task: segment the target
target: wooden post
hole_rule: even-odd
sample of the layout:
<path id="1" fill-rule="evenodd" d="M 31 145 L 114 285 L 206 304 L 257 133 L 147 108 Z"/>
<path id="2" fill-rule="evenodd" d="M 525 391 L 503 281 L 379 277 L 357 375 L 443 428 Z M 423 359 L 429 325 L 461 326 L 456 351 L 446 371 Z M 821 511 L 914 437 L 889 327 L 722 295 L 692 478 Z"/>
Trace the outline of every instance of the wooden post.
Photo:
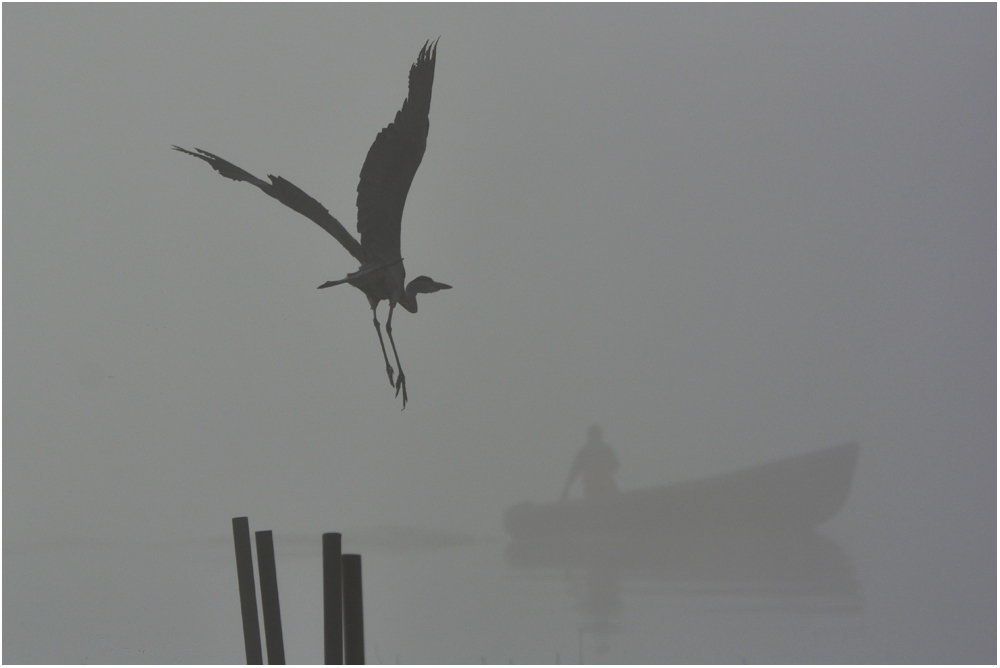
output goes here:
<path id="1" fill-rule="evenodd" d="M 248 521 L 248 517 L 236 517 L 232 520 L 239 587 L 245 647 L 246 661 L 248 665 L 263 665 L 261 645 L 253 567 Z"/>
<path id="2" fill-rule="evenodd" d="M 342 597 L 341 540 L 341 533 L 324 533 L 322 538 L 323 564 L 324 624 L 324 664 L 343 664 L 343 626 Z"/>
<path id="3" fill-rule="evenodd" d="M 261 598 L 266 644 L 268 664 L 276 665 L 285 663 L 276 571 L 272 531 L 255 531 L 260 582 Z"/>
<path id="4" fill-rule="evenodd" d="M 364 644 L 361 556 L 356 554 L 346 554 L 342 556 L 343 582 L 344 638 L 344 664 L 362 665 L 365 663 Z"/>

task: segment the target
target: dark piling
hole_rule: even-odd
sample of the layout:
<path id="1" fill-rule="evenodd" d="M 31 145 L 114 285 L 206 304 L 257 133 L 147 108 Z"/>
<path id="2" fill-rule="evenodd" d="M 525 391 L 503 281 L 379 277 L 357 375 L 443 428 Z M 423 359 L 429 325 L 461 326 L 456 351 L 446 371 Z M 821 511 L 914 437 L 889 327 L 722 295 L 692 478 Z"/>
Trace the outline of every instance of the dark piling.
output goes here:
<path id="1" fill-rule="evenodd" d="M 277 581 L 272 531 L 268 530 L 255 532 L 260 580 L 261 599 L 267 652 L 268 664 L 275 665 L 284 664 L 285 660 Z"/>
<path id="2" fill-rule="evenodd" d="M 248 518 L 244 517 L 237 517 L 232 519 L 236 560 L 245 646 L 246 660 L 248 665 L 262 665 L 263 661 L 258 616 Z"/>

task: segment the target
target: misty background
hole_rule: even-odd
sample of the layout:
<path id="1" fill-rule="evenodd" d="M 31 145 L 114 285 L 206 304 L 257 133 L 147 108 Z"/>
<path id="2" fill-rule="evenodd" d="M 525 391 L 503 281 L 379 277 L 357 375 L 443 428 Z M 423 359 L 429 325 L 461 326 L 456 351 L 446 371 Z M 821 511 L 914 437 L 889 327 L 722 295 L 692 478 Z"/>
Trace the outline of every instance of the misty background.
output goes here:
<path id="1" fill-rule="evenodd" d="M 617 662 L 996 662 L 996 5 L 779 6 L 433 5 L 3 5 L 3 659 L 8 662 L 243 662 L 243 649 L 229 518 L 247 514 L 252 530 L 274 529 L 288 661 L 318 662 L 322 659 L 319 534 L 337 530 L 365 556 L 366 631 L 371 662 L 547 662 L 576 659 L 576 629 L 528 622 L 574 614 L 563 586 L 516 578 L 503 563 L 502 509 L 523 500 L 554 501 L 590 424 L 600 424 L 622 463 L 616 479 L 623 490 L 711 475 L 851 440 L 862 445 L 853 488 L 843 511 L 821 529 L 851 558 L 861 588 L 862 610 L 843 627 L 750 614 L 707 618 L 636 593 L 622 609 L 629 641 L 614 643 L 602 660 Z M 398 311 L 392 323 L 411 398 L 404 412 L 388 385 L 367 302 L 354 288 L 315 289 L 357 268 L 354 259 L 316 225 L 248 185 L 226 180 L 170 145 L 208 149 L 257 175 L 282 175 L 324 204 L 353 234 L 357 177 L 371 142 L 402 105 L 410 66 L 425 41 L 440 36 L 427 150 L 405 205 L 401 244 L 410 278 L 425 273 L 455 289 L 421 297 L 419 314 Z M 395 551 L 371 537 L 410 535 L 461 537 Z"/>

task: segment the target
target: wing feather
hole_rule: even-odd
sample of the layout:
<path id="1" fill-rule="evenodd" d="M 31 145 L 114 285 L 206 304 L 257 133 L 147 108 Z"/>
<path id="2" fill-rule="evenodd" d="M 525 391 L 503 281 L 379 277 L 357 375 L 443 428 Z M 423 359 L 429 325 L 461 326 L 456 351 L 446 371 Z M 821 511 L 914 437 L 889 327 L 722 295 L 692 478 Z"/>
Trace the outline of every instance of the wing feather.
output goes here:
<path id="1" fill-rule="evenodd" d="M 268 175 L 270 183 L 258 178 L 239 167 L 209 152 L 196 148 L 194 152 L 173 145 L 174 149 L 203 160 L 224 177 L 237 181 L 244 181 L 252 184 L 290 208 L 310 219 L 335 238 L 361 263 L 367 262 L 368 258 L 360 243 L 328 211 L 323 205 L 290 182 L 279 176 Z"/>
<path id="2" fill-rule="evenodd" d="M 424 154 L 429 126 L 428 120 L 435 66 L 437 40 L 424 45 L 410 70 L 408 96 L 392 122 L 378 134 L 368 153 L 361 172 L 357 192 L 358 222 L 357 226 L 363 249 L 372 260 L 390 261 L 400 258 L 400 231 L 402 215 L 408 191 Z"/>

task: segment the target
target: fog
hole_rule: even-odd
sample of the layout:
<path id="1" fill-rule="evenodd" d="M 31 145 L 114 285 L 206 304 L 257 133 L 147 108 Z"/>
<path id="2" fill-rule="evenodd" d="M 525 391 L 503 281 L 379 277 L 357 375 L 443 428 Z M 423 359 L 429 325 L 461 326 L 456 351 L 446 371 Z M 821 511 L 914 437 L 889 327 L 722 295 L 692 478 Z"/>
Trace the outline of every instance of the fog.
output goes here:
<path id="1" fill-rule="evenodd" d="M 252 530 L 274 530 L 288 660 L 317 663 L 322 660 L 319 535 L 334 530 L 365 559 L 366 635 L 369 662 L 943 662 L 996 663 L 996 5 L 487 5 L 3 5 L 3 659 L 7 662 L 244 662 L 230 518 L 246 514 Z M 611 570 L 519 561 L 508 550 L 502 513 L 517 502 L 556 502 L 574 457 L 595 423 L 619 458 L 618 488 L 631 490 L 711 476 L 852 441 L 861 448 L 843 509 L 804 539 L 813 567 L 844 573 L 837 612 L 774 609 L 774 599 L 712 598 L 681 591 L 655 551 L 634 550 Z M 406 98 L 407 74 L 425 40 L 440 37 L 426 153 L 405 205 L 401 244 L 410 278 L 426 273 L 454 288 L 422 297 L 417 315 L 397 310 L 392 324 L 411 399 L 404 410 L 388 385 L 367 302 L 354 287 L 315 288 L 358 268 L 355 260 L 316 225 L 246 184 L 229 181 L 170 145 L 209 150 L 257 175 L 282 175 L 324 204 L 353 234 L 358 174 L 371 143 Z"/>

